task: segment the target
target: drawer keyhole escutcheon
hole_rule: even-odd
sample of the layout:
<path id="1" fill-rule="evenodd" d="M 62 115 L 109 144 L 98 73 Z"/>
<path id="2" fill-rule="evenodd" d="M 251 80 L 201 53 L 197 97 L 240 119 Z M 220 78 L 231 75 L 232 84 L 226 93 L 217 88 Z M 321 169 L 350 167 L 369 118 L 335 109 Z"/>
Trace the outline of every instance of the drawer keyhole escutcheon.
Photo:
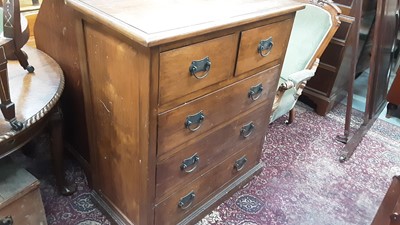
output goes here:
<path id="1" fill-rule="evenodd" d="M 197 154 L 196 152 L 193 156 L 188 158 L 184 160 L 183 161 L 180 167 L 182 171 L 185 171 L 186 173 L 190 173 L 194 171 L 196 169 L 199 162 L 200 158 Z M 191 169 L 188 169 L 189 168 Z"/>
<path id="2" fill-rule="evenodd" d="M 261 83 L 255 86 L 253 86 L 249 89 L 248 96 L 249 98 L 254 101 L 258 99 L 262 96 L 263 87 Z"/>
<path id="3" fill-rule="evenodd" d="M 237 171 L 241 171 L 244 167 L 244 166 L 248 160 L 246 156 L 243 156 L 243 157 L 237 160 L 236 161 L 234 165 L 234 167 L 236 170 Z"/>
<path id="4" fill-rule="evenodd" d="M 208 56 L 200 60 L 196 60 L 192 61 L 191 66 L 190 64 L 189 70 L 190 74 L 194 76 L 194 77 L 198 79 L 202 79 L 208 76 L 209 72 L 211 68 L 211 62 Z M 203 74 L 199 76 L 199 75 L 196 74 L 199 72 L 203 72 Z"/>
<path id="5" fill-rule="evenodd" d="M 185 127 L 191 131 L 193 131 L 193 132 L 197 130 L 201 127 L 202 122 L 204 121 L 205 117 L 204 113 L 201 111 L 197 113 L 196 114 L 187 116 L 185 123 Z"/>
<path id="6" fill-rule="evenodd" d="M 181 198 L 178 204 L 178 206 L 182 209 L 186 209 L 190 207 L 193 202 L 194 198 L 195 198 L 195 194 L 194 191 L 191 191 L 190 193 L 185 196 Z"/>
<path id="7" fill-rule="evenodd" d="M 0 224 L 3 225 L 13 225 L 13 220 L 11 216 L 7 216 L 7 217 L 0 219 Z"/>
<path id="8" fill-rule="evenodd" d="M 242 127 L 240 131 L 240 135 L 245 138 L 249 137 L 251 135 L 255 128 L 255 124 L 252 122 L 251 122 L 247 124 Z"/>
<path id="9" fill-rule="evenodd" d="M 274 44 L 272 38 L 273 37 L 270 37 L 264 40 L 261 40 L 258 46 L 258 52 L 262 57 L 266 57 L 270 53 L 272 49 Z"/>

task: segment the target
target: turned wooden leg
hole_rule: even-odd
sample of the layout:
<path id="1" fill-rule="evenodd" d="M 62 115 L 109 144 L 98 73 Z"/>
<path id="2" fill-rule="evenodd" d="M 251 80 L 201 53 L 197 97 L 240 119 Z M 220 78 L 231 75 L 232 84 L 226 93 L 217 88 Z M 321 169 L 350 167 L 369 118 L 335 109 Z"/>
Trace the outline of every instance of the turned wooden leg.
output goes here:
<path id="1" fill-rule="evenodd" d="M 65 178 L 63 154 L 64 150 L 63 141 L 63 124 L 62 113 L 60 107 L 56 106 L 50 120 L 50 124 L 51 146 L 52 159 L 53 163 L 53 167 L 56 178 L 57 185 L 62 195 L 70 195 L 75 192 L 76 188 L 74 184 L 68 184 L 66 178 Z"/>
<path id="2" fill-rule="evenodd" d="M 28 60 L 27 54 L 21 50 L 19 49 L 20 50 L 16 50 L 15 53 L 14 53 L 19 62 L 22 67 L 30 73 L 34 72 L 34 67 L 30 65 L 29 64 L 27 58 Z"/>
<path id="3" fill-rule="evenodd" d="M 15 112 L 15 106 L 13 102 L 11 100 L 9 83 L 8 79 L 7 60 L 5 54 L 4 47 L 0 45 L 0 109 L 6 121 L 9 121 L 10 124 L 14 130 L 18 131 L 22 129 L 23 128 L 23 124 L 17 120 L 16 121 Z"/>
<path id="4" fill-rule="evenodd" d="M 289 117 L 287 121 L 284 122 L 288 125 L 292 123 L 293 123 L 295 116 L 295 110 L 294 108 L 290 110 L 289 113 Z"/>

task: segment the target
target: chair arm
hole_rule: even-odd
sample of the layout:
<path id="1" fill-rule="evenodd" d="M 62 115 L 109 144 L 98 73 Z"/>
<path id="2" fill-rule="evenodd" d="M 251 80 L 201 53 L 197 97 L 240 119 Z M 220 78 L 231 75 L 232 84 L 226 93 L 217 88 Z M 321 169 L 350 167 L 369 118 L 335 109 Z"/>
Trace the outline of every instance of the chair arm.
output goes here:
<path id="1" fill-rule="evenodd" d="M 301 84 L 305 85 L 306 82 L 315 75 L 315 73 L 319 64 L 319 59 L 317 58 L 314 63 L 311 69 L 305 69 L 294 73 L 289 75 L 287 79 L 289 81 L 293 82 L 293 85 L 298 89 Z"/>
<path id="2" fill-rule="evenodd" d="M 305 81 L 307 81 L 314 76 L 315 72 L 315 71 L 309 69 L 305 69 L 289 75 L 288 79 L 287 80 L 291 82 L 293 82 L 293 86 L 298 87 L 298 85 L 304 82 Z"/>

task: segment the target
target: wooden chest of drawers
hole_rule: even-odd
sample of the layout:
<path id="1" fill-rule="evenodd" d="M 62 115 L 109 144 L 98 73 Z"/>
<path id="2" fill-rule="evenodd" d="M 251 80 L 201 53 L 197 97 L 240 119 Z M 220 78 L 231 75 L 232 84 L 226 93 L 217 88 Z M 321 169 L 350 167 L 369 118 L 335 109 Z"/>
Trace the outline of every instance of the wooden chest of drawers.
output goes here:
<path id="1" fill-rule="evenodd" d="M 227 4 L 223 1 L 136 1 L 120 0 L 111 2 L 103 0 L 67 0 L 67 5 L 75 10 L 80 63 L 82 70 L 82 81 L 88 125 L 93 185 L 98 202 L 105 207 L 119 224 L 181 224 L 192 223 L 208 213 L 227 196 L 251 178 L 263 165 L 260 160 L 262 146 L 285 52 L 295 14 L 303 5 L 290 0 L 242 0 Z"/>

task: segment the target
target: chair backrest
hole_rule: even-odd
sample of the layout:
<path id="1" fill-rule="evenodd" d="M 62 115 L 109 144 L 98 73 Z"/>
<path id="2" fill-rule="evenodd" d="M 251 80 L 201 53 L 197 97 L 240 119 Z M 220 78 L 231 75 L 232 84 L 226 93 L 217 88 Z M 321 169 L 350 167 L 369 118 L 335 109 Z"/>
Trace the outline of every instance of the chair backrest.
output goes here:
<path id="1" fill-rule="evenodd" d="M 12 50 L 22 48 L 27 42 L 29 38 L 29 29 L 27 21 L 24 17 L 20 15 L 20 5 L 18 0 L 0 0 L 0 6 L 2 6 L 0 9 L 0 23 L 1 43 L 5 48 L 7 56 L 10 57 L 13 52 Z"/>
<path id="2" fill-rule="evenodd" d="M 336 31 L 340 23 L 339 19 L 337 16 L 341 9 L 327 1 L 322 1 L 312 0 L 310 4 L 306 4 L 305 9 L 297 12 L 293 26 L 292 32 L 290 37 L 281 75 L 284 79 L 291 74 L 306 69 L 310 69 L 314 63 L 315 59 L 320 57 L 323 52 Z"/>

